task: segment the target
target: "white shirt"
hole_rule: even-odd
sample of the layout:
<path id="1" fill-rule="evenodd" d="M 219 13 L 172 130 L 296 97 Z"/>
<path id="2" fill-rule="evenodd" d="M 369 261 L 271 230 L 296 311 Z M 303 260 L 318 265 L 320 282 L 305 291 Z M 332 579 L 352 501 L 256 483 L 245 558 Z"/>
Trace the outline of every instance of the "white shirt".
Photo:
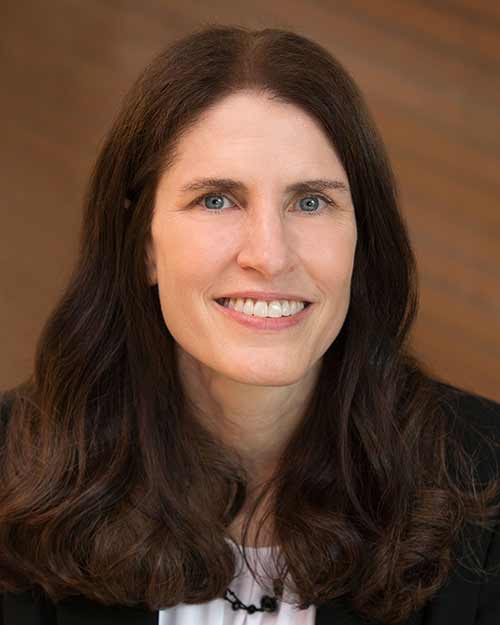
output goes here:
<path id="1" fill-rule="evenodd" d="M 220 598 L 200 604 L 181 604 L 159 611 L 159 618 L 158 625 L 304 625 L 314 625 L 316 614 L 316 606 L 312 605 L 307 610 L 299 610 L 286 601 L 287 595 L 285 587 L 284 597 L 278 600 L 278 608 L 276 612 L 267 612 L 257 611 L 252 614 L 243 609 L 233 610 L 232 604 L 226 599 Z M 245 562 L 238 546 L 230 540 L 226 539 L 235 551 L 237 559 L 237 572 L 229 588 L 235 593 L 240 601 L 247 606 L 252 604 L 260 608 L 261 597 L 265 594 L 273 597 L 273 592 L 261 588 L 254 579 Z M 257 567 L 258 573 L 263 574 L 262 567 L 259 567 L 256 558 L 267 561 L 270 557 L 272 547 L 264 547 L 256 548 L 246 547 L 247 559 Z"/>

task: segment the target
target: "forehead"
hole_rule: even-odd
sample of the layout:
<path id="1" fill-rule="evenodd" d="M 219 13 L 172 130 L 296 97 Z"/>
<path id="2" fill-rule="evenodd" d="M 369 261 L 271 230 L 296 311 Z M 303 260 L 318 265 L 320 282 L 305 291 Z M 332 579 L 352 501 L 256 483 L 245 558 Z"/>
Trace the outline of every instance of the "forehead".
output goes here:
<path id="1" fill-rule="evenodd" d="M 209 165 L 212 169 L 204 174 L 217 175 L 228 175 L 227 167 L 231 167 L 232 177 L 255 174 L 260 177 L 265 174 L 272 175 L 279 170 L 292 176 L 311 176 L 345 173 L 332 141 L 316 119 L 300 108 L 292 104 L 274 101 L 263 95 L 250 92 L 240 92 L 227 97 L 203 113 L 192 127 L 183 135 L 176 149 L 176 158 L 170 171 L 172 177 L 177 177 L 188 169 L 193 173 L 201 173 L 200 169 Z"/>

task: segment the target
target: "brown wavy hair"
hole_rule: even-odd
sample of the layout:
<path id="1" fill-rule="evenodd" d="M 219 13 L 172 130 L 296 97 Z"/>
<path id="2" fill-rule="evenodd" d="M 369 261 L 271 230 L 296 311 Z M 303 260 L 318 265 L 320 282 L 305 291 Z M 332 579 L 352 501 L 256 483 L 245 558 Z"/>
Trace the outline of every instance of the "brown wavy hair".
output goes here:
<path id="1" fill-rule="evenodd" d="M 490 528 L 499 512 L 497 475 L 479 491 L 478 468 L 459 433 L 459 416 L 453 409 L 458 390 L 432 376 L 410 347 L 408 337 L 419 305 L 416 263 L 398 201 L 396 185 L 383 143 L 359 90 L 342 65 L 323 47 L 298 33 L 276 28 L 253 30 L 238 26 L 206 24 L 173 42 L 148 65 L 129 91 L 100 150 L 87 188 L 77 260 L 68 283 L 39 336 L 32 375 L 14 388 L 4 392 L 0 465 L 0 590 L 14 592 L 40 587 L 54 602 L 79 593 L 104 604 L 145 605 L 152 610 L 220 598 L 235 576 L 235 560 L 226 530 L 248 499 L 250 482 L 237 453 L 203 427 L 181 386 L 172 337 L 162 316 L 157 285 L 148 284 L 145 253 L 159 176 L 175 161 L 177 142 L 207 108 L 243 88 L 297 106 L 318 120 L 339 156 L 349 180 L 358 228 L 349 310 L 340 333 L 324 355 L 318 382 L 298 427 L 291 435 L 275 472 L 258 493 L 244 527 L 244 556 L 248 527 L 263 501 L 270 501 L 258 529 L 272 517 L 272 544 L 280 545 L 276 576 L 264 579 L 278 589 L 289 573 L 299 608 L 347 596 L 359 615 L 395 624 L 420 607 L 442 586 L 456 562 L 454 547 L 468 523 Z"/>

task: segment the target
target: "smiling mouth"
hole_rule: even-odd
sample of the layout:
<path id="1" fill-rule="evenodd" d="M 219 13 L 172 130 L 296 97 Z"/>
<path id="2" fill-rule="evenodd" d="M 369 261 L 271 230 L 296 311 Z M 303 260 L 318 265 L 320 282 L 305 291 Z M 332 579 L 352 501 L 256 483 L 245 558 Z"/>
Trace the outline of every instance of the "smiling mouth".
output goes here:
<path id="1" fill-rule="evenodd" d="M 224 305 L 224 303 L 226 299 L 227 298 L 221 298 L 213 300 L 215 301 L 222 306 L 228 307 Z M 311 302 L 304 301 L 304 308 L 306 308 L 311 305 Z"/>

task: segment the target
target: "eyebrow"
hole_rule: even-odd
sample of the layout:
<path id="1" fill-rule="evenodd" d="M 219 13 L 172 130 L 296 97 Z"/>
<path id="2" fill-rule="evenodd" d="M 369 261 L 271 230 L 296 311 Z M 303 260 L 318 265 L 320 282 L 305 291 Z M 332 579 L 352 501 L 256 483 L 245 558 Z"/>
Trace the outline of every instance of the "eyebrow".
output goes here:
<path id="1" fill-rule="evenodd" d="M 207 189 L 213 189 L 229 191 L 241 191 L 248 192 L 248 188 L 243 182 L 228 178 L 213 178 L 208 177 L 204 178 L 198 178 L 191 181 L 181 187 L 182 193 Z M 347 186 L 344 182 L 334 179 L 314 179 L 295 182 L 287 186 L 285 192 L 309 192 L 317 190 L 335 189 L 344 192 L 348 191 Z"/>

